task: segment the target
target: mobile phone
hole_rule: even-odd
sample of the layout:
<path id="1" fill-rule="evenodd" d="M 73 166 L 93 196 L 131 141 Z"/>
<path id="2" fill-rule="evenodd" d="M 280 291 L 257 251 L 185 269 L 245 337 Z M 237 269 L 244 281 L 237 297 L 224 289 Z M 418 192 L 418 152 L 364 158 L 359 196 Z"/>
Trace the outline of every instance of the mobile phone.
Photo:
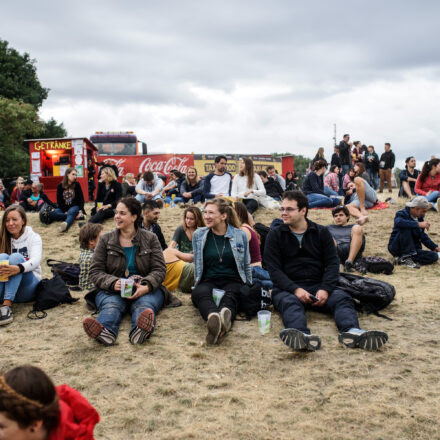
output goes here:
<path id="1" fill-rule="evenodd" d="M 309 296 L 313 303 L 318 301 L 318 298 L 315 296 L 311 294 L 309 294 Z"/>

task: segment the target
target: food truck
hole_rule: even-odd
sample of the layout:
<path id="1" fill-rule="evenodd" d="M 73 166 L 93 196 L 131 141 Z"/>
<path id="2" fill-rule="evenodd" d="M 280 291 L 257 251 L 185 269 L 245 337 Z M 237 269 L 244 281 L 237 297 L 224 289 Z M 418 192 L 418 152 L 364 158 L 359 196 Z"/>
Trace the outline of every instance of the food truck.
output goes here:
<path id="1" fill-rule="evenodd" d="M 88 177 L 87 164 L 90 159 L 94 164 L 98 159 L 98 150 L 94 144 L 87 138 L 64 138 L 60 139 L 33 139 L 24 141 L 29 144 L 30 164 L 30 171 L 31 179 L 41 182 L 44 186 L 44 191 L 51 201 L 56 202 L 56 194 L 57 186 L 62 180 L 66 170 L 70 167 L 76 168 L 77 174 L 77 179 L 81 186 L 85 200 L 89 202 L 88 193 Z"/>

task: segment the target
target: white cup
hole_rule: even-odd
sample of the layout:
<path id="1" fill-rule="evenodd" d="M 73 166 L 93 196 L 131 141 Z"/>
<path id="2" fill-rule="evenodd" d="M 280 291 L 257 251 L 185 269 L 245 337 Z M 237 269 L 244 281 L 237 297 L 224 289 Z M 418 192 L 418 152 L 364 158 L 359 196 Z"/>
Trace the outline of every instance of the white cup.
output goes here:
<path id="1" fill-rule="evenodd" d="M 219 307 L 220 302 L 225 293 L 225 291 L 221 289 L 214 288 L 212 291 L 213 298 L 215 302 L 217 307 Z"/>
<path id="2" fill-rule="evenodd" d="M 266 310 L 262 310 L 258 312 L 258 328 L 261 334 L 263 335 L 267 333 L 269 333 L 270 330 L 271 312 Z"/>

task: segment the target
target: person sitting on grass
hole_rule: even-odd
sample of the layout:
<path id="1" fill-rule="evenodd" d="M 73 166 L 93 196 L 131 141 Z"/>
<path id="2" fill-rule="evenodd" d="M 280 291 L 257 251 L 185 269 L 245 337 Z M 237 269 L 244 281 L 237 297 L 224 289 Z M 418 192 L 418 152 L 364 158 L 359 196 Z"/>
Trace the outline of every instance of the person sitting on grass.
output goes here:
<path id="1" fill-rule="evenodd" d="M 303 191 L 309 201 L 310 208 L 325 207 L 330 207 L 339 205 L 341 201 L 339 197 L 333 195 L 327 196 L 324 189 L 324 185 L 323 176 L 327 168 L 327 162 L 323 160 L 319 160 L 313 163 L 313 171 L 308 174 L 305 179 L 303 185 Z"/>
<path id="2" fill-rule="evenodd" d="M 438 200 L 440 192 L 440 159 L 434 158 L 430 160 L 425 162 L 415 184 L 415 193 L 418 195 L 424 196 L 428 202 L 432 203 L 432 208 L 438 212 L 439 211 L 438 204 Z"/>
<path id="3" fill-rule="evenodd" d="M 431 205 L 424 196 L 418 196 L 406 204 L 406 208 L 397 212 L 394 219 L 394 224 L 388 244 L 388 250 L 394 256 L 397 263 L 412 268 L 420 269 L 420 265 L 426 265 L 435 263 L 439 258 L 440 247 L 431 240 L 425 231 L 429 231 L 430 223 L 424 220 L 424 216 Z M 422 243 L 430 250 L 422 250 Z"/>
<path id="4" fill-rule="evenodd" d="M 214 198 L 205 202 L 204 217 L 207 226 L 196 230 L 193 237 L 195 280 L 195 286 L 192 293 L 193 304 L 197 307 L 202 317 L 207 323 L 208 332 L 206 338 L 207 344 L 215 344 L 222 341 L 230 329 L 237 313 L 240 291 L 245 284 L 252 282 L 248 241 L 245 233 L 239 229 L 239 221 L 234 210 L 224 199 Z M 220 289 L 225 292 L 217 305 L 213 297 L 213 289 Z"/>
<path id="5" fill-rule="evenodd" d="M 142 176 L 135 188 L 137 194 L 136 199 L 141 203 L 147 200 L 153 200 L 158 201 L 161 208 L 163 204 L 162 195 L 162 191 L 164 184 L 162 179 L 150 171 L 146 171 Z"/>
<path id="6" fill-rule="evenodd" d="M 160 208 L 156 200 L 150 200 L 145 201 L 142 206 L 143 218 L 142 224 L 142 228 L 155 234 L 157 237 L 163 250 L 167 249 L 167 245 L 161 228 L 158 222 L 160 215 Z"/>
<path id="7" fill-rule="evenodd" d="M 341 264 L 343 264 L 345 272 L 352 272 L 354 268 L 354 264 L 356 260 L 360 259 L 365 248 L 365 238 L 363 232 L 362 226 L 355 224 L 348 224 L 350 218 L 350 214 L 348 208 L 342 205 L 334 208 L 332 212 L 334 223 L 333 225 L 328 225 L 327 228 L 331 234 L 336 244 L 338 256 Z"/>
<path id="8" fill-rule="evenodd" d="M 165 200 L 165 203 L 171 204 L 172 203 L 180 203 L 184 202 L 184 199 L 180 193 L 180 189 L 182 184 L 185 180 L 185 175 L 176 169 L 170 170 L 170 181 L 162 190 L 162 194 Z"/>
<path id="9" fill-rule="evenodd" d="M 4 186 L 3 182 L 0 178 L 0 209 L 4 211 L 9 204 L 10 202 L 10 196 L 8 191 Z"/>
<path id="10" fill-rule="evenodd" d="M 266 191 L 266 195 L 273 198 L 275 200 L 280 201 L 283 193 L 284 191 L 278 181 L 272 178 L 268 177 L 267 173 L 262 170 L 257 172 L 257 173 L 260 177 L 264 185 Z"/>
<path id="11" fill-rule="evenodd" d="M 184 293 L 191 293 L 194 285 L 194 270 L 193 255 L 191 254 L 180 252 L 178 249 L 169 247 L 163 251 L 164 258 L 166 265 L 166 274 L 165 279 L 162 284 L 171 292 L 177 290 L 179 290 Z"/>
<path id="12" fill-rule="evenodd" d="M 93 254 L 103 230 L 103 226 L 101 224 L 91 223 L 87 223 L 80 229 L 79 236 L 80 249 L 79 262 L 80 266 L 79 287 L 83 290 L 88 290 L 93 288 L 94 286 L 89 277 L 89 272 L 91 261 Z"/>
<path id="13" fill-rule="evenodd" d="M 264 258 L 273 283 L 272 298 L 275 309 L 281 313 L 283 322 L 286 328 L 280 332 L 280 339 L 295 351 L 313 351 L 320 348 L 321 341 L 318 335 L 312 335 L 307 325 L 305 311 L 310 307 L 316 311 L 332 314 L 339 331 L 339 341 L 350 348 L 361 348 L 371 350 L 380 348 L 388 339 L 387 333 L 377 331 L 360 330 L 353 299 L 350 295 L 336 287 L 339 275 L 339 260 L 332 236 L 326 228 L 307 219 L 309 205 L 307 197 L 299 191 L 286 191 L 283 198 L 281 213 L 283 224 L 271 230 L 266 239 Z"/>
<path id="14" fill-rule="evenodd" d="M 20 200 L 21 194 L 24 189 L 24 187 L 25 181 L 23 177 L 18 177 L 16 181 L 16 185 L 13 190 L 11 194 L 10 201 L 11 204 L 18 204 Z"/>
<path id="15" fill-rule="evenodd" d="M 178 227 L 175 231 L 170 245 L 171 248 L 176 248 L 183 253 L 192 254 L 193 250 L 192 240 L 194 232 L 200 227 L 204 227 L 205 224 L 202 213 L 199 208 L 192 206 L 184 210 L 183 220 L 183 224 Z"/>
<path id="16" fill-rule="evenodd" d="M 400 184 L 399 197 L 407 197 L 411 199 L 415 194 L 415 185 L 420 172 L 419 170 L 415 169 L 416 161 L 414 157 L 410 155 L 405 161 L 405 169 L 399 172 L 399 176 Z"/>
<path id="17" fill-rule="evenodd" d="M 101 180 L 98 185 L 97 195 L 95 201 L 95 207 L 92 209 L 91 214 L 90 223 L 103 223 L 104 220 L 114 217 L 114 211 L 118 202 L 122 195 L 122 189 L 121 185 L 117 180 L 116 176 L 112 168 L 107 167 L 102 170 L 101 176 Z"/>
<path id="18" fill-rule="evenodd" d="M 324 177 L 324 191 L 327 196 L 333 195 L 338 197 L 339 193 L 339 178 L 338 178 L 340 170 L 338 169 L 340 168 L 335 165 L 331 165 L 329 173 Z"/>
<path id="19" fill-rule="evenodd" d="M 354 177 L 355 192 L 350 197 L 346 205 L 350 214 L 357 218 L 357 224 L 362 225 L 368 221 L 368 215 L 367 208 L 372 208 L 378 201 L 376 192 L 374 190 L 366 180 L 361 177 L 365 171 L 364 165 L 359 162 L 354 165 L 355 179 Z"/>
<path id="20" fill-rule="evenodd" d="M 21 206 L 17 205 L 12 205 L 6 209 L 3 215 L 0 232 L 0 267 L 0 325 L 10 324 L 13 320 L 12 303 L 20 303 L 29 302 L 35 299 L 37 286 L 41 278 L 41 269 L 40 264 L 42 253 L 42 241 L 40 235 L 34 232 L 30 226 L 27 226 L 27 217 L 25 212 Z"/>
<path id="21" fill-rule="evenodd" d="M 122 192 L 122 197 L 129 196 L 131 196 L 135 197 L 136 195 L 136 191 L 135 189 L 137 184 L 133 173 L 128 173 L 124 176 L 123 180 L 123 183 L 121 184 Z"/>
<path id="22" fill-rule="evenodd" d="M 20 201 L 20 205 L 28 212 L 38 212 L 41 208 L 44 203 L 45 203 L 57 209 L 57 205 L 51 201 L 48 197 L 43 191 L 43 184 L 41 183 L 33 182 L 31 187 L 31 191 L 30 195 L 25 192 L 22 193 L 22 197 Z"/>
<path id="23" fill-rule="evenodd" d="M 186 177 L 182 182 L 180 189 L 180 193 L 183 198 L 185 203 L 192 201 L 193 203 L 197 203 L 203 201 L 203 194 L 204 182 L 199 178 L 196 167 L 189 166 L 187 170 Z"/>
<path id="24" fill-rule="evenodd" d="M 11 369 L 0 376 L 0 438 L 6 440 L 65 440 L 94 439 L 94 427 L 100 420 L 100 416 L 96 410 L 81 393 L 65 384 L 55 387 L 51 379 L 38 367 L 25 365 Z"/>
<path id="25" fill-rule="evenodd" d="M 127 197 L 120 200 L 116 208 L 115 221 L 116 229 L 101 236 L 92 259 L 89 274 L 90 279 L 98 290 L 95 297 L 95 303 L 99 312 L 97 319 L 89 317 L 83 320 L 83 329 L 89 337 L 106 346 L 110 346 L 115 344 L 122 318 L 127 311 L 131 314 L 132 323 L 129 335 L 129 341 L 133 344 L 141 344 L 147 340 L 153 332 L 156 322 L 156 316 L 163 307 L 165 300 L 163 291 L 159 288 L 166 275 L 166 267 L 159 241 L 155 235 L 141 228 L 142 212 L 140 203 L 134 198 Z M 134 284 L 131 296 L 122 296 L 122 279 L 128 279 L 129 277 Z"/>

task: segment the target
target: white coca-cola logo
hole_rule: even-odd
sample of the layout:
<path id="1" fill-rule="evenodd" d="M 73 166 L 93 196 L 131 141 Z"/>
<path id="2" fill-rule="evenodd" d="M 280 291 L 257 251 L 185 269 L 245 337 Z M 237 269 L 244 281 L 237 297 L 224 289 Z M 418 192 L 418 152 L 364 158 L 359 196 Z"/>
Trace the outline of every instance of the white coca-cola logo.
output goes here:
<path id="1" fill-rule="evenodd" d="M 173 156 L 166 160 L 154 160 L 150 157 L 146 158 L 139 166 L 139 172 L 141 173 L 149 171 L 153 172 L 162 173 L 168 175 L 172 169 L 176 169 L 182 173 L 186 173 L 188 166 L 184 164 L 188 161 L 188 157 Z"/>
<path id="2" fill-rule="evenodd" d="M 105 161 L 111 164 L 117 165 L 119 176 L 123 176 L 124 174 L 124 167 L 122 166 L 126 161 L 126 159 L 120 159 L 116 160 L 114 159 L 109 158 L 105 159 Z"/>

